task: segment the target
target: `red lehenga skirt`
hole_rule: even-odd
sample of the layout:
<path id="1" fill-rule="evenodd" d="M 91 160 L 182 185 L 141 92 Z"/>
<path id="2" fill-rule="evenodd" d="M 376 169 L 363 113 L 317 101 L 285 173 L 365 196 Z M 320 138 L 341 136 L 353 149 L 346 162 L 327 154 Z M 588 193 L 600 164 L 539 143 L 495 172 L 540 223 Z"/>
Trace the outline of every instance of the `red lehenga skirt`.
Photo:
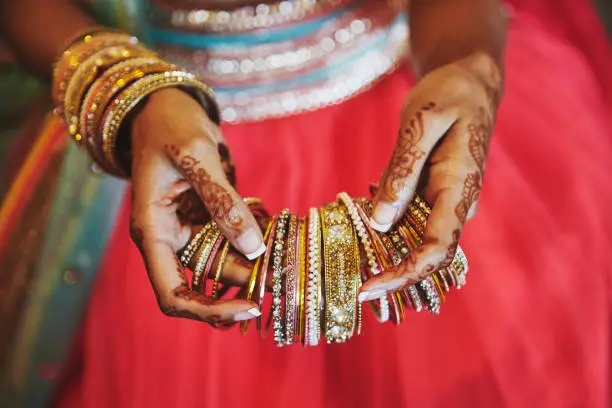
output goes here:
<path id="1" fill-rule="evenodd" d="M 470 222 L 461 241 L 471 265 L 468 286 L 450 296 L 440 316 L 411 313 L 401 327 L 379 324 L 367 314 L 363 334 L 345 345 L 279 349 L 251 333 L 242 339 L 237 331 L 221 332 L 192 321 L 166 318 L 159 312 L 140 257 L 128 235 L 129 201 L 121 215 L 75 348 L 74 363 L 58 396 L 58 407 L 394 407 L 606 407 L 609 403 L 610 332 L 610 273 L 612 261 L 612 194 L 611 181 L 612 151 L 608 104 L 590 65 L 576 48 L 551 36 L 528 17 L 518 15 L 511 25 L 507 55 L 507 84 L 490 153 L 485 183 L 477 217 Z M 308 207 L 334 200 L 337 191 L 366 196 L 369 183 L 378 180 L 393 147 L 402 101 L 414 81 L 405 66 L 366 92 L 338 106 L 284 119 L 224 127 L 237 163 L 240 193 L 262 198 L 274 212 L 286 206 L 304 213 Z"/>

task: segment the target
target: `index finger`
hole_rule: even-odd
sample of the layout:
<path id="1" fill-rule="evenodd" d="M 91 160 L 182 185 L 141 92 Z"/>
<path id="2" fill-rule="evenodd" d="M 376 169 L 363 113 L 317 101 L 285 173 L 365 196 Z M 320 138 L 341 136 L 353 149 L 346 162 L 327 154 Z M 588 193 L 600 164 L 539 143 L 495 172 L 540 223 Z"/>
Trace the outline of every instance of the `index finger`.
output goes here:
<path id="1" fill-rule="evenodd" d="M 370 224 L 378 231 L 387 232 L 391 227 L 404 213 L 416 190 L 421 173 L 431 151 L 437 143 L 452 126 L 456 119 L 454 115 L 443 112 L 432 102 L 422 104 L 414 104 L 408 108 L 405 115 L 406 119 L 400 131 L 397 142 L 390 161 L 379 185 L 380 186 L 373 200 L 373 211 Z"/>
<path id="2" fill-rule="evenodd" d="M 254 217 L 245 202 L 238 194 L 226 177 L 218 150 L 214 141 L 201 138 L 195 138 L 186 146 L 167 145 L 168 152 L 174 164 L 179 171 L 192 185 L 214 220 L 223 233 L 238 250 L 251 260 L 261 256 L 266 249 L 260 229 Z"/>

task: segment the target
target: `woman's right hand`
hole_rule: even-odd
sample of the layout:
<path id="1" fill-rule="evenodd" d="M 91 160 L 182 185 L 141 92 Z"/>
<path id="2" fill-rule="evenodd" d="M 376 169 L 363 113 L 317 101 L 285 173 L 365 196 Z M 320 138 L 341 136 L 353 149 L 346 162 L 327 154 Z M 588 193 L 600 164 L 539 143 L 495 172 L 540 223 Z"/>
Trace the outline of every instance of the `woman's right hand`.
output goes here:
<path id="1" fill-rule="evenodd" d="M 179 216 L 178 201 L 192 190 L 199 197 L 216 223 L 235 248 L 251 260 L 262 254 L 265 248 L 260 228 L 247 206 L 232 186 L 226 175 L 228 157 L 222 157 L 227 151 L 219 128 L 209 118 L 201 106 L 187 94 L 177 89 L 165 89 L 153 93 L 145 106 L 136 116 L 132 125 L 132 214 L 130 227 L 132 238 L 140 250 L 159 305 L 165 315 L 184 317 L 215 324 L 246 320 L 261 315 L 255 303 L 244 300 L 214 300 L 192 290 L 176 253 L 190 240 L 192 226 Z"/>

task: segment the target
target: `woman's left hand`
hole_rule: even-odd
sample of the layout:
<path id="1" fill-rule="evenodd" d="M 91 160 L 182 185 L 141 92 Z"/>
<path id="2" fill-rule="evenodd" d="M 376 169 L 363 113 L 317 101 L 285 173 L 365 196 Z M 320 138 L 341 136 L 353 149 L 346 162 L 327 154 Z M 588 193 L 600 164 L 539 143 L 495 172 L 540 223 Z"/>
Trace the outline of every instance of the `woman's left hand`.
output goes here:
<path id="1" fill-rule="evenodd" d="M 461 233 L 466 221 L 474 216 L 482 183 L 487 153 L 493 125 L 503 86 L 501 70 L 491 57 L 481 52 L 459 61 L 442 66 L 424 76 L 416 85 L 406 99 L 402 114 L 402 124 L 396 146 L 389 164 L 380 182 L 373 204 L 372 224 L 375 229 L 385 232 L 402 217 L 415 193 L 423 194 L 432 207 L 423 239 L 423 245 L 401 264 L 366 282 L 360 290 L 360 301 L 372 300 L 416 283 L 453 260 Z"/>

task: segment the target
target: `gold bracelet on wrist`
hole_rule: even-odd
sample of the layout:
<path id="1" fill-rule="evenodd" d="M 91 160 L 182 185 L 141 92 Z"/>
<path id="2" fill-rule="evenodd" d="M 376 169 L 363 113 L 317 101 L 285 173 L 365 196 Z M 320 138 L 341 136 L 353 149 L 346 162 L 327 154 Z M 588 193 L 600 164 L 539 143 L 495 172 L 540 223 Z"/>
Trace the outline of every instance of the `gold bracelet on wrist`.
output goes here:
<path id="1" fill-rule="evenodd" d="M 127 34 L 112 32 L 102 32 L 94 36 L 87 36 L 80 42 L 64 51 L 61 57 L 56 61 L 53 77 L 53 90 L 52 94 L 55 108 L 54 113 L 63 115 L 63 104 L 68 85 L 77 68 L 92 56 L 108 47 L 130 44 L 134 45 L 139 43 L 137 38 Z"/>
<path id="2" fill-rule="evenodd" d="M 135 82 L 121 92 L 107 108 L 102 119 L 99 132 L 99 137 L 102 145 L 101 150 L 101 156 L 104 160 L 101 164 L 106 171 L 115 175 L 122 177 L 127 176 L 128 171 L 119 167 L 115 149 L 116 139 L 120 126 L 127 116 L 143 98 L 156 91 L 164 88 L 175 87 L 182 87 L 189 88 L 204 93 L 211 93 L 210 87 L 209 87 L 198 80 L 191 74 L 181 71 L 171 71 L 162 73 L 149 75 Z"/>
<path id="3" fill-rule="evenodd" d="M 81 140 L 82 136 L 79 132 L 80 127 L 78 121 L 83 99 L 85 92 L 100 75 L 104 71 L 108 68 L 122 61 L 141 56 L 153 55 L 153 53 L 136 44 L 122 44 L 104 48 L 84 61 L 79 65 L 70 79 L 67 86 L 63 102 L 63 113 L 65 122 L 68 126 L 69 133 L 77 142 Z"/>

